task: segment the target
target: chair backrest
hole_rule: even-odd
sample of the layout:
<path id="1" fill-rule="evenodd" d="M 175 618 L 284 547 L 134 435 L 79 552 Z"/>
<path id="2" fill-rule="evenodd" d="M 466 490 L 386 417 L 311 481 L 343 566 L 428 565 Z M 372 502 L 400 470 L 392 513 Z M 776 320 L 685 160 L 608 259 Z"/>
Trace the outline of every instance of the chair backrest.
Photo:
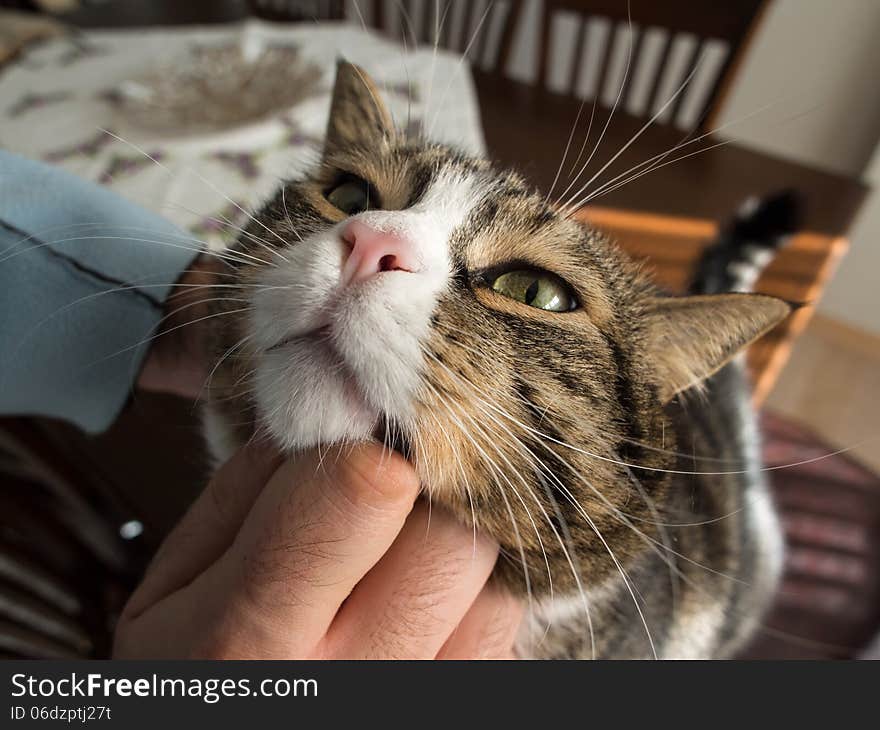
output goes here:
<path id="1" fill-rule="evenodd" d="M 345 0 L 248 0 L 247 4 L 251 15 L 270 21 L 281 22 L 296 22 L 314 20 L 339 20 L 345 18 Z"/>
<path id="2" fill-rule="evenodd" d="M 113 623 L 144 568 L 149 554 L 136 528 L 141 524 L 128 518 L 131 509 L 114 495 L 101 471 L 84 472 L 67 457 L 71 446 L 54 440 L 41 419 L 5 418 L 0 419 L 0 657 L 42 659 L 104 658 L 110 655 Z"/>
<path id="3" fill-rule="evenodd" d="M 596 100 L 600 106 L 611 107 L 619 97 L 619 107 L 636 116 L 648 118 L 663 109 L 657 121 L 686 129 L 701 128 L 708 129 L 759 16 L 769 0 L 727 0 L 720 2 L 693 0 L 544 0 L 538 42 L 537 86 L 553 91 Z"/>
<path id="4" fill-rule="evenodd" d="M 368 3 L 359 1 L 354 19 L 350 8 L 348 14 L 349 19 L 358 20 L 358 11 L 362 12 L 365 22 L 412 47 L 418 45 L 433 45 L 460 53 L 468 59 L 474 67 L 487 72 L 503 73 L 510 55 L 514 34 L 522 8 L 522 0 L 390 0 L 373 0 Z"/>

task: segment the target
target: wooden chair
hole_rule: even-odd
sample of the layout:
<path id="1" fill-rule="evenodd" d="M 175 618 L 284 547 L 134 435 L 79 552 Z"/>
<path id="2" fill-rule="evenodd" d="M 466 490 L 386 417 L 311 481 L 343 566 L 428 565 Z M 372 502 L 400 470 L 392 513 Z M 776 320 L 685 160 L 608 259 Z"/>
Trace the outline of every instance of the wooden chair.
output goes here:
<path id="1" fill-rule="evenodd" d="M 544 0 L 538 47 L 538 69 L 536 83 L 538 87 L 597 101 L 600 105 L 611 107 L 619 99 L 619 106 L 635 116 L 648 118 L 663 109 L 657 120 L 685 129 L 710 129 L 767 0 L 727 0 L 722 3 L 709 3 L 698 0 Z M 565 29 L 574 34 L 567 49 L 561 48 Z M 690 78 L 682 92 L 676 95 L 676 90 Z M 566 74 L 552 74 L 567 68 Z"/>
<path id="2" fill-rule="evenodd" d="M 781 250 L 756 283 L 756 291 L 806 305 L 797 310 L 786 320 L 750 347 L 747 358 L 754 390 L 754 401 L 758 406 L 764 401 L 789 357 L 794 340 L 802 332 L 813 315 L 820 294 L 848 247 L 847 239 L 806 232 L 797 235 Z M 645 262 L 657 281 L 674 293 L 682 293 L 702 251 L 717 235 L 718 225 L 713 221 L 640 213 L 588 206 L 578 213 L 581 218 L 611 234 L 624 250 L 636 259 Z"/>
<path id="3" fill-rule="evenodd" d="M 410 47 L 429 45 L 457 52 L 467 57 L 475 67 L 485 72 L 503 73 L 508 61 L 514 34 L 520 15 L 523 0 L 391 0 L 349 0 L 246 0 L 250 15 L 274 22 L 296 22 L 322 20 L 344 20 L 374 28 Z"/>
<path id="4" fill-rule="evenodd" d="M 467 58 L 473 67 L 485 73 L 503 75 L 508 63 L 515 33 L 522 11 L 523 0 L 403 0 L 387 3 L 382 0 L 371 0 L 371 2 L 360 2 L 361 14 L 348 12 L 349 20 L 359 21 L 361 15 L 366 23 L 410 46 L 423 45 L 435 46 L 459 53 Z"/>
<path id="5" fill-rule="evenodd" d="M 341 0 L 248 0 L 247 5 L 251 15 L 274 22 L 298 22 L 320 20 L 340 20 L 345 18 L 345 2 Z"/>
<path id="6" fill-rule="evenodd" d="M 69 457 L 71 444 L 59 442 L 41 419 L 0 418 L 0 658 L 63 659 L 109 656 L 113 625 L 127 597 L 140 576 L 152 549 L 145 549 L 129 509 L 108 488 L 110 482 L 96 469 L 83 470 Z"/>

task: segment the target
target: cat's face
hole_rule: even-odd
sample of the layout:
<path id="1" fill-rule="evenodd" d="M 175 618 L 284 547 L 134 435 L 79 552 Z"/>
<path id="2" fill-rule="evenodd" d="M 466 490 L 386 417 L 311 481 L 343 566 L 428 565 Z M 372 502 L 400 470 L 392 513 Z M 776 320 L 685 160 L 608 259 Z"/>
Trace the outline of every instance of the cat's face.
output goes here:
<path id="1" fill-rule="evenodd" d="M 500 540 L 503 556 L 497 572 L 513 588 L 570 590 L 615 568 L 607 545 L 621 561 L 644 545 L 627 522 L 651 514 L 646 497 L 662 508 L 666 484 L 661 471 L 634 471 L 620 462 L 663 468 L 668 462 L 659 447 L 666 424 L 663 406 L 673 395 L 714 370 L 738 348 L 772 324 L 782 311 L 743 296 L 708 307 L 703 298 L 663 301 L 613 246 L 583 224 L 563 217 L 515 175 L 494 170 L 488 163 L 397 136 L 372 84 L 353 66 L 341 65 L 323 162 L 308 179 L 287 183 L 249 228 L 237 247 L 250 258 L 237 271 L 242 287 L 226 308 L 247 310 L 218 320 L 218 365 L 211 387 L 216 408 L 247 437 L 256 427 L 289 451 L 326 443 L 377 438 L 403 451 L 414 464 L 430 497 Z"/>

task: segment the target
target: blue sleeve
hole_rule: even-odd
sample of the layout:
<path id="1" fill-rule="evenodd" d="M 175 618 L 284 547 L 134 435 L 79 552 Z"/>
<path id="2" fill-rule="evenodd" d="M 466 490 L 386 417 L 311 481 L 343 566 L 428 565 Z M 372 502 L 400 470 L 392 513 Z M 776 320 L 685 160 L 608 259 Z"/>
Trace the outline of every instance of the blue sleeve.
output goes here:
<path id="1" fill-rule="evenodd" d="M 163 304 L 173 285 L 199 252 L 199 243 L 165 220 L 96 185 L 90 184 L 62 171 L 0 150 L 0 415 L 42 415 L 67 419 L 90 433 L 107 429 L 125 404 L 149 346 L 149 339 L 163 317 Z"/>

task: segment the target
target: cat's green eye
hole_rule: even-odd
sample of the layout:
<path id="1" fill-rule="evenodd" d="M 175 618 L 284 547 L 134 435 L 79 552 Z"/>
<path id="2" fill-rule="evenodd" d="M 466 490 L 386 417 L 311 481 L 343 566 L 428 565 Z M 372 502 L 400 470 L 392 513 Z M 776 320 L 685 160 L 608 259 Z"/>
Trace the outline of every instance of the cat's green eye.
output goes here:
<path id="1" fill-rule="evenodd" d="M 492 289 L 498 293 L 530 306 L 553 312 L 565 312 L 577 308 L 578 302 L 570 287 L 559 277 L 546 271 L 532 270 L 516 270 L 502 274 L 496 278 L 492 284 Z"/>
<path id="2" fill-rule="evenodd" d="M 327 200 L 337 208 L 348 215 L 354 215 L 370 208 L 370 188 L 368 182 L 357 179 L 347 179 L 326 193 Z"/>

